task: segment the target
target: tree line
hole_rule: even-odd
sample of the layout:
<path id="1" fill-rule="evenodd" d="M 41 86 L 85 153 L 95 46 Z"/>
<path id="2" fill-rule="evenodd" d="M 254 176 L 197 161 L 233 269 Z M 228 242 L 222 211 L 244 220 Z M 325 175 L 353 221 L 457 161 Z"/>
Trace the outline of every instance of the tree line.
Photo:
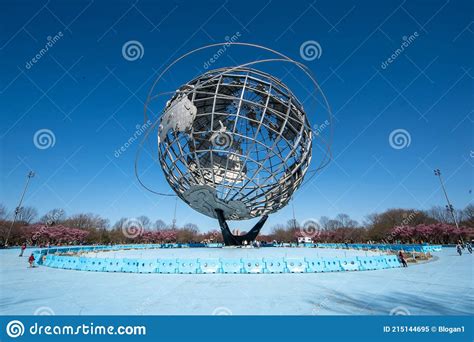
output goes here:
<path id="1" fill-rule="evenodd" d="M 190 223 L 180 226 L 173 223 L 166 223 L 160 219 L 154 221 L 144 215 L 133 219 L 122 218 L 113 224 L 107 219 L 93 213 L 82 213 L 69 216 L 61 209 L 54 209 L 40 216 L 34 207 L 24 207 L 18 212 L 16 223 L 12 226 L 13 212 L 8 213 L 6 207 L 0 204 L 0 245 L 4 244 L 9 234 L 9 245 L 16 245 L 26 243 L 37 245 L 52 244 L 115 244 L 119 243 L 214 242 L 222 242 L 221 233 L 216 230 L 201 232 L 196 224 Z M 300 222 L 296 220 L 290 220 L 284 224 L 278 224 L 271 228 L 270 233 L 258 236 L 259 241 L 295 242 L 299 236 L 309 237 L 316 242 L 398 242 L 410 243 L 415 242 L 453 243 L 461 239 L 472 239 L 474 235 L 474 205 L 469 205 L 465 208 L 454 213 L 460 226 L 459 230 L 454 224 L 451 213 L 442 207 L 433 207 L 428 210 L 420 211 L 413 209 L 389 209 L 383 212 L 368 215 L 361 224 L 346 214 L 340 214 L 332 218 L 322 216 L 316 223 Z"/>

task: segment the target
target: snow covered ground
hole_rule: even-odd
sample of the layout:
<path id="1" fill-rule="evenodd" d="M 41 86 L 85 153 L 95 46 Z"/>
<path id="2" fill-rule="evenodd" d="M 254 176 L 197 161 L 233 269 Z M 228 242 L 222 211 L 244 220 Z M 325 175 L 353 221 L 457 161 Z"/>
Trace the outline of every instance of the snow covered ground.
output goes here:
<path id="1" fill-rule="evenodd" d="M 112 315 L 208 315 L 213 314 L 256 315 L 365 315 L 378 314 L 387 315 L 391 313 L 419 315 L 439 315 L 474 314 L 473 255 L 463 254 L 460 258 L 452 247 L 435 254 L 435 259 L 423 264 L 411 265 L 407 268 L 357 272 L 305 274 L 215 274 L 207 275 L 96 273 L 39 267 L 34 269 L 27 269 L 28 249 L 22 259 L 18 257 L 19 250 L 0 250 L 0 315 L 12 315 L 42 313 L 54 313 L 58 315 Z M 256 250 L 167 250 L 162 257 L 192 257 L 187 253 L 234 253 L 243 256 L 286 256 L 302 256 L 306 253 L 318 253 L 321 257 L 340 255 L 345 252 L 320 249 L 289 249 L 264 248 Z M 153 253 L 157 251 L 142 251 L 137 253 Z M 121 252 L 113 252 L 119 257 Z"/>

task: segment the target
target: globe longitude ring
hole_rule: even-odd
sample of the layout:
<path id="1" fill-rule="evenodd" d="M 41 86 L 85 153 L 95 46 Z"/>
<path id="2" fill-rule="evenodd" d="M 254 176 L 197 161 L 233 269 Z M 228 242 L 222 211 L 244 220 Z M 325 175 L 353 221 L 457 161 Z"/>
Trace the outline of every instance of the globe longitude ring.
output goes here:
<path id="1" fill-rule="evenodd" d="M 174 93 L 166 104 L 161 115 L 149 129 L 144 140 L 158 127 L 158 159 L 168 184 L 180 198 L 196 211 L 219 220 L 226 244 L 240 244 L 242 239 L 230 234 L 226 220 L 241 220 L 262 217 L 261 221 L 251 231 L 260 230 L 268 214 L 275 212 L 287 205 L 297 188 L 301 185 L 310 165 L 312 153 L 313 131 L 303 106 L 287 85 L 272 75 L 254 68 L 261 60 L 236 66 L 210 70 L 184 84 Z M 294 63 L 308 75 L 308 70 L 300 64 L 275 51 L 279 60 Z M 153 93 L 156 82 L 149 95 L 149 102 L 157 97 Z M 192 51 L 171 64 L 160 76 L 179 60 L 193 53 Z M 232 43 L 238 45 L 254 45 L 243 43 Z"/>

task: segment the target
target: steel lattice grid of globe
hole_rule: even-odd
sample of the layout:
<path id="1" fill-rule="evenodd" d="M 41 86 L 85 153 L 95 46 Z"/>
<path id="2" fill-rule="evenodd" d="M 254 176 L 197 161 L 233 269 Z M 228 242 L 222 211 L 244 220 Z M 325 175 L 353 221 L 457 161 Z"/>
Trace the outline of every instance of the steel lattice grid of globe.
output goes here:
<path id="1" fill-rule="evenodd" d="M 198 185 L 207 185 L 216 190 L 217 197 L 221 202 L 238 201 L 244 203 L 249 214 L 227 218 L 234 219 L 248 219 L 275 212 L 286 205 L 302 181 L 311 161 L 312 133 L 310 125 L 302 106 L 287 86 L 273 76 L 254 69 L 244 68 L 224 68 L 207 72 L 191 81 L 179 89 L 168 103 L 165 111 L 177 97 L 186 96 L 197 109 L 192 125 L 183 131 L 170 129 L 159 145 L 159 159 L 167 181 L 180 198 L 187 202 L 184 194 L 192 187 Z M 214 218 L 213 212 L 201 212 Z"/>

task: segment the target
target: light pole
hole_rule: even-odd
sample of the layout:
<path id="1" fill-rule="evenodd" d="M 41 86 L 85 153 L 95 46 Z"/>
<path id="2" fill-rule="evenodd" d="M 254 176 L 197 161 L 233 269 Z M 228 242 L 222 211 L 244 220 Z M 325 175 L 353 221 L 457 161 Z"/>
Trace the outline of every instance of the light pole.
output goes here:
<path id="1" fill-rule="evenodd" d="M 12 222 L 9 229 L 5 242 L 5 247 L 9 246 L 8 245 L 8 240 L 10 236 L 11 232 L 12 229 L 21 210 L 21 206 L 27 189 L 31 178 L 35 177 L 35 173 L 31 170 L 27 175 L 27 180 L 22 194 L 18 205 L 15 209 L 15 214 Z"/>
<path id="2" fill-rule="evenodd" d="M 295 208 L 294 207 L 294 200 L 293 198 L 291 199 L 292 205 L 293 221 L 293 225 L 295 230 L 297 229 L 296 224 Z"/>
<path id="3" fill-rule="evenodd" d="M 452 205 L 449 200 L 444 184 L 441 177 L 441 173 L 439 169 L 435 169 L 434 172 L 435 175 L 438 176 L 439 179 L 447 202 L 446 208 L 448 212 L 450 212 L 454 222 L 457 228 L 459 229 L 459 227 L 456 216 L 454 213 L 454 209 Z"/>
<path id="4" fill-rule="evenodd" d="M 178 197 L 176 197 L 175 205 L 174 210 L 174 214 L 172 222 L 172 228 L 173 230 L 176 229 L 176 215 L 177 207 Z"/>

